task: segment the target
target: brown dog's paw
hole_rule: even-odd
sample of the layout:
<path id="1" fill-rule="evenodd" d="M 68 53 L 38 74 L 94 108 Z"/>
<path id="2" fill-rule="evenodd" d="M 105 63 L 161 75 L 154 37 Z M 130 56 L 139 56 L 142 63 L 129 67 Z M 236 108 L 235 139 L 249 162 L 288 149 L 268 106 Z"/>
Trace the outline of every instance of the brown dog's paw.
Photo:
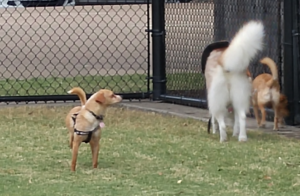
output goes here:
<path id="1" fill-rule="evenodd" d="M 257 127 L 261 128 L 265 128 L 266 127 L 265 124 L 261 124 Z"/>

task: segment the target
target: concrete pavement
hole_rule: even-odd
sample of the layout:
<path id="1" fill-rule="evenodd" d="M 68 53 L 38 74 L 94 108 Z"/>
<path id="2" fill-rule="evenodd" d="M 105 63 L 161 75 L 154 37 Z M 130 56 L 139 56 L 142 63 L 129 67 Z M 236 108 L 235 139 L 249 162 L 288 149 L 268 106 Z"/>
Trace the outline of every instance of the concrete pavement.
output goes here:
<path id="1" fill-rule="evenodd" d="M 204 122 L 208 122 L 209 116 L 208 111 L 204 109 L 174 104 L 170 103 L 156 102 L 146 100 L 144 101 L 123 101 L 120 106 L 130 109 L 140 110 L 149 112 L 153 112 L 170 115 L 176 116 L 184 118 L 191 118 L 197 120 L 203 121 Z M 273 122 L 266 122 L 266 127 L 258 129 L 254 118 L 247 118 L 247 130 L 251 131 L 255 131 L 260 130 L 267 133 L 277 134 L 295 138 L 300 139 L 300 128 L 291 126 L 284 126 L 278 131 L 273 131 Z M 230 119 L 226 119 L 227 126 L 232 126 L 232 123 Z"/>

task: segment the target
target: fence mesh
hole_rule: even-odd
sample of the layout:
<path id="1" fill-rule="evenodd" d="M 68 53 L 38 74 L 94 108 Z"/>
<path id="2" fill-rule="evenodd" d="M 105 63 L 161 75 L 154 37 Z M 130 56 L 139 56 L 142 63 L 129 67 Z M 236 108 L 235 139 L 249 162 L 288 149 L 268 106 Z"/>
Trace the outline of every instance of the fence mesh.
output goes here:
<path id="1" fill-rule="evenodd" d="M 113 3 L 109 5 L 74 6 L 71 1 L 55 1 L 59 6 L 53 7 L 53 2 L 39 1 L 31 1 L 27 2 L 23 1 L 17 6 L 8 6 L 14 3 L 8 2 L 0 8 L 1 19 L 0 24 L 0 96 L 8 96 L 55 95 L 64 95 L 71 87 L 80 86 L 89 94 L 103 88 L 108 88 L 120 93 L 146 92 L 148 83 L 146 79 L 148 72 L 148 35 L 145 31 L 148 24 L 148 4 L 128 4 L 124 1 L 105 1 L 98 0 L 103 3 Z M 140 1 L 132 0 L 131 3 L 143 3 Z M 79 0 L 80 5 L 88 1 Z M 72 6 L 60 6 L 68 3 Z"/>
<path id="2" fill-rule="evenodd" d="M 281 46 L 282 38 L 281 30 L 282 18 L 282 0 L 193 0 L 186 3 L 166 3 L 165 17 L 166 23 L 166 55 L 167 89 L 167 94 L 174 96 L 182 96 L 190 98 L 199 98 L 206 99 L 205 84 L 205 80 L 204 76 L 201 72 L 201 56 L 204 49 L 207 45 L 215 41 L 227 40 L 230 41 L 241 26 L 247 21 L 251 19 L 257 19 L 262 20 L 266 28 L 265 47 L 264 51 L 253 61 L 249 67 L 253 77 L 256 77 L 258 74 L 269 71 L 265 66 L 258 64 L 258 60 L 265 56 L 269 56 L 277 63 L 280 76 L 281 76 L 282 54 Z"/>

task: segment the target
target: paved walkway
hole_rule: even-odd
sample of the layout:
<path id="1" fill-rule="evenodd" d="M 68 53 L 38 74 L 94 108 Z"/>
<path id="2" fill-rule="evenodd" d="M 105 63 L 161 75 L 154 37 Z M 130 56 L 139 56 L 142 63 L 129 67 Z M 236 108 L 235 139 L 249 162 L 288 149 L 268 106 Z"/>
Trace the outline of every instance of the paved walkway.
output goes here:
<path id="1" fill-rule="evenodd" d="M 157 102 L 149 101 L 123 101 L 120 105 L 127 108 L 145 111 L 154 112 L 171 115 L 177 116 L 185 118 L 191 118 L 202 121 L 207 122 L 209 118 L 208 111 L 206 110 L 193 107 L 186 106 L 168 103 Z M 300 127 L 286 126 L 282 127 L 279 131 L 273 131 L 273 122 L 267 122 L 265 128 L 258 129 L 268 133 L 277 134 L 295 138 L 300 139 Z M 253 118 L 247 118 L 247 130 L 258 130 L 255 119 Z M 232 126 L 230 119 L 226 119 L 226 123 L 228 126 Z"/>

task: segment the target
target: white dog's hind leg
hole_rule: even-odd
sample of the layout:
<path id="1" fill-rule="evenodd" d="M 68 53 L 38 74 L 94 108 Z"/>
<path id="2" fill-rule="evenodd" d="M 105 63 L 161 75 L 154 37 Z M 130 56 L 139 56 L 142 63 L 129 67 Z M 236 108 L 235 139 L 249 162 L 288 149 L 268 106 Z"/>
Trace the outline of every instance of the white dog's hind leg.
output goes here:
<path id="1" fill-rule="evenodd" d="M 239 74 L 235 74 L 230 78 L 231 82 L 231 92 L 230 90 L 232 103 L 234 110 L 234 111 L 238 116 L 239 130 L 239 136 L 238 140 L 241 141 L 245 141 L 247 140 L 246 127 L 246 115 L 247 111 L 249 111 L 250 104 L 251 88 L 251 84 L 250 84 L 248 79 L 245 75 Z"/>
<path id="2" fill-rule="evenodd" d="M 227 141 L 227 137 L 226 128 L 225 122 L 224 115 L 217 115 L 219 116 L 215 118 L 217 119 L 219 125 L 220 137 L 220 142 L 223 142 Z"/>
<path id="3" fill-rule="evenodd" d="M 212 123 L 213 134 L 216 134 L 218 131 L 219 133 L 218 124 L 214 116 L 212 115 L 211 123 Z"/>
<path id="4" fill-rule="evenodd" d="M 235 111 L 234 114 L 234 120 L 233 133 L 233 137 L 237 137 L 239 134 L 240 130 L 238 129 L 240 129 L 239 124 L 239 117 L 238 112 Z"/>
<path id="5" fill-rule="evenodd" d="M 247 141 L 246 126 L 246 112 L 242 111 L 239 111 L 238 113 L 237 111 L 238 115 L 240 128 L 239 139 L 240 143 L 242 141 Z"/>

